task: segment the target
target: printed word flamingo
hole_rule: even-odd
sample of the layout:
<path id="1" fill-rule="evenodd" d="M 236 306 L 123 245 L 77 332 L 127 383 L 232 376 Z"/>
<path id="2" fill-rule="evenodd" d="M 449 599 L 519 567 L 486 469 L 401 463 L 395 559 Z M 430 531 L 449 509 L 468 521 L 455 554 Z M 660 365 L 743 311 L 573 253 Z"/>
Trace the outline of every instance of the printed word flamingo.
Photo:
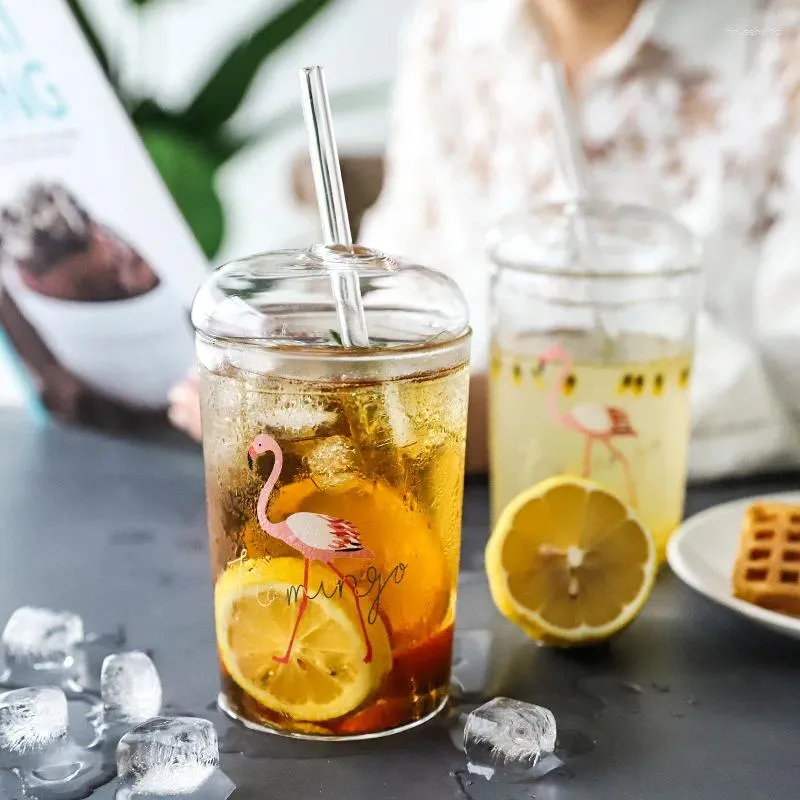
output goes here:
<path id="1" fill-rule="evenodd" d="M 550 389 L 547 399 L 547 406 L 550 417 L 560 425 L 582 434 L 585 438 L 585 445 L 583 461 L 583 477 L 587 478 L 591 477 L 591 458 L 594 445 L 599 443 L 605 446 L 614 460 L 621 465 L 630 503 L 636 507 L 637 502 L 634 482 L 632 478 L 629 462 L 623 454 L 612 442 L 612 438 L 638 435 L 625 411 L 619 408 L 590 403 L 581 403 L 573 405 L 568 411 L 562 411 L 558 404 L 558 395 L 565 385 L 573 370 L 573 359 L 562 347 L 554 346 L 540 356 L 539 363 L 540 371 L 549 363 L 557 363 L 562 366 L 557 382 Z"/>
<path id="2" fill-rule="evenodd" d="M 267 516 L 268 501 L 281 473 L 283 462 L 282 450 L 274 438 L 266 434 L 260 434 L 254 440 L 248 451 L 248 465 L 253 468 L 255 458 L 270 452 L 274 455 L 274 464 L 269 477 L 261 490 L 257 503 L 257 514 L 260 527 L 269 535 L 286 543 L 304 556 L 303 591 L 296 620 L 285 655 L 273 658 L 280 663 L 288 663 L 293 649 L 299 626 L 308 604 L 308 586 L 310 561 L 317 561 L 327 565 L 337 576 L 343 587 L 348 586 L 354 596 L 366 650 L 364 664 L 372 661 L 372 649 L 361 608 L 357 588 L 352 580 L 348 581 L 332 562 L 336 558 L 370 558 L 374 555 L 361 544 L 359 532 L 352 523 L 325 515 L 305 512 L 292 514 L 284 522 L 272 523 Z"/>

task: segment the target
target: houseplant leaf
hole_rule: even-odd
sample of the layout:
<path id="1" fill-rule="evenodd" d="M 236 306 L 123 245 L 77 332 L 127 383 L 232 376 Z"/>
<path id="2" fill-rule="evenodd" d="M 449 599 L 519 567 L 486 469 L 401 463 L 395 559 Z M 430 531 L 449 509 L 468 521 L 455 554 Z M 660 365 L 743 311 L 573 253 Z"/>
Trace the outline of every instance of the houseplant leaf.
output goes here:
<path id="1" fill-rule="evenodd" d="M 219 165 L 218 160 L 204 148 L 202 144 L 167 128 L 143 127 L 139 132 L 152 159 L 169 189 L 175 201 L 207 257 L 211 260 L 218 252 L 225 237 L 225 218 L 222 204 L 215 186 L 215 175 Z"/>
<path id="2" fill-rule="evenodd" d="M 265 23 L 249 37 L 238 44 L 223 61 L 217 71 L 200 90 L 191 104 L 181 115 L 180 128 L 197 136 L 204 136 L 211 132 L 217 131 L 232 117 L 243 101 L 264 62 L 322 11 L 332 4 L 335 0 L 294 0 Z"/>
<path id="3" fill-rule="evenodd" d="M 140 128 L 155 127 L 173 127 L 174 112 L 164 108 L 157 102 L 150 98 L 144 98 L 130 110 L 130 116 L 136 126 Z"/>

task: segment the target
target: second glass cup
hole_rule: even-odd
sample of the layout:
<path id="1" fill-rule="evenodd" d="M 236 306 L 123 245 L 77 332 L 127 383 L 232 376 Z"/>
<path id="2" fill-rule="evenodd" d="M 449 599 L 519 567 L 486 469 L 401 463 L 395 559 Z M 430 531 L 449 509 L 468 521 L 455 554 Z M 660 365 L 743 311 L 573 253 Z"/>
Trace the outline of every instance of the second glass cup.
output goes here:
<path id="1" fill-rule="evenodd" d="M 262 255 L 228 265 L 215 272 L 198 294 L 193 311 L 200 371 L 204 444 L 218 651 L 222 675 L 221 708 L 250 727 L 308 738 L 349 738 L 381 735 L 420 723 L 444 707 L 449 687 L 460 541 L 470 338 L 465 301 L 455 285 L 437 272 L 396 262 L 374 251 L 336 246 Z M 358 273 L 372 347 L 360 349 L 343 348 L 337 333 L 337 311 L 331 290 L 331 269 L 354 269 Z"/>
<path id="2" fill-rule="evenodd" d="M 653 534 L 660 560 L 664 558 L 667 541 L 682 518 L 690 426 L 689 391 L 695 324 L 701 293 L 699 247 L 690 233 L 670 217 L 646 208 L 592 202 L 584 204 L 552 204 L 499 226 L 493 235 L 493 348 L 490 382 L 490 440 L 492 471 L 492 510 L 495 521 L 508 503 L 521 492 L 551 476 L 567 474 L 591 478 L 635 508 Z"/>

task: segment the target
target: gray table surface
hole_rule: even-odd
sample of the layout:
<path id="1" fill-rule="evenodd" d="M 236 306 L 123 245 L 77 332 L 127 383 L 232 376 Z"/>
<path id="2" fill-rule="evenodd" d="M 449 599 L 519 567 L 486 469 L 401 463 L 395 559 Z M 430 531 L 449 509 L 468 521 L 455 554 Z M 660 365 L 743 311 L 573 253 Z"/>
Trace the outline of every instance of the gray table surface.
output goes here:
<path id="1" fill-rule="evenodd" d="M 124 625 L 130 646 L 150 650 L 161 672 L 169 704 L 215 720 L 224 745 L 223 766 L 239 787 L 234 798 L 320 798 L 464 798 L 456 775 L 466 765 L 442 720 L 414 732 L 366 745 L 298 743 L 244 732 L 210 709 L 217 687 L 200 452 L 190 445 L 120 441 L 62 428 L 36 429 L 20 414 L 0 412 L 0 624 L 21 604 L 73 609 L 84 617 L 88 630 L 102 632 Z M 800 739 L 800 643 L 769 633 L 694 594 L 669 574 L 664 575 L 643 615 L 610 645 L 590 651 L 565 653 L 536 647 L 495 614 L 480 573 L 488 523 L 486 483 L 480 480 L 467 482 L 459 631 L 486 630 L 493 643 L 485 694 L 502 694 L 547 705 L 578 744 L 594 741 L 594 748 L 572 758 L 567 775 L 556 775 L 529 790 L 539 800 L 685 800 L 695 798 L 750 800 L 799 797 L 797 746 Z M 787 476 L 691 488 L 687 512 L 740 496 L 797 487 L 800 477 Z M 506 790 L 488 783 L 462 784 L 469 796 L 507 800 Z M 111 799 L 114 790 L 105 786 L 94 797 Z"/>

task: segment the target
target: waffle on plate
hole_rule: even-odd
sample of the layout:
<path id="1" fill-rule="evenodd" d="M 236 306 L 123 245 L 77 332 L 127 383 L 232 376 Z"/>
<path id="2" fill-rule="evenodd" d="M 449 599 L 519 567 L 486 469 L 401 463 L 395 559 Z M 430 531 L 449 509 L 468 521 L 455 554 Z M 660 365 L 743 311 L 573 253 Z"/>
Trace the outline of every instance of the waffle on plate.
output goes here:
<path id="1" fill-rule="evenodd" d="M 800 505 L 790 505 L 781 503 L 759 502 L 749 507 L 744 516 L 733 578 L 734 595 L 745 601 L 767 609 L 800 617 Z"/>

